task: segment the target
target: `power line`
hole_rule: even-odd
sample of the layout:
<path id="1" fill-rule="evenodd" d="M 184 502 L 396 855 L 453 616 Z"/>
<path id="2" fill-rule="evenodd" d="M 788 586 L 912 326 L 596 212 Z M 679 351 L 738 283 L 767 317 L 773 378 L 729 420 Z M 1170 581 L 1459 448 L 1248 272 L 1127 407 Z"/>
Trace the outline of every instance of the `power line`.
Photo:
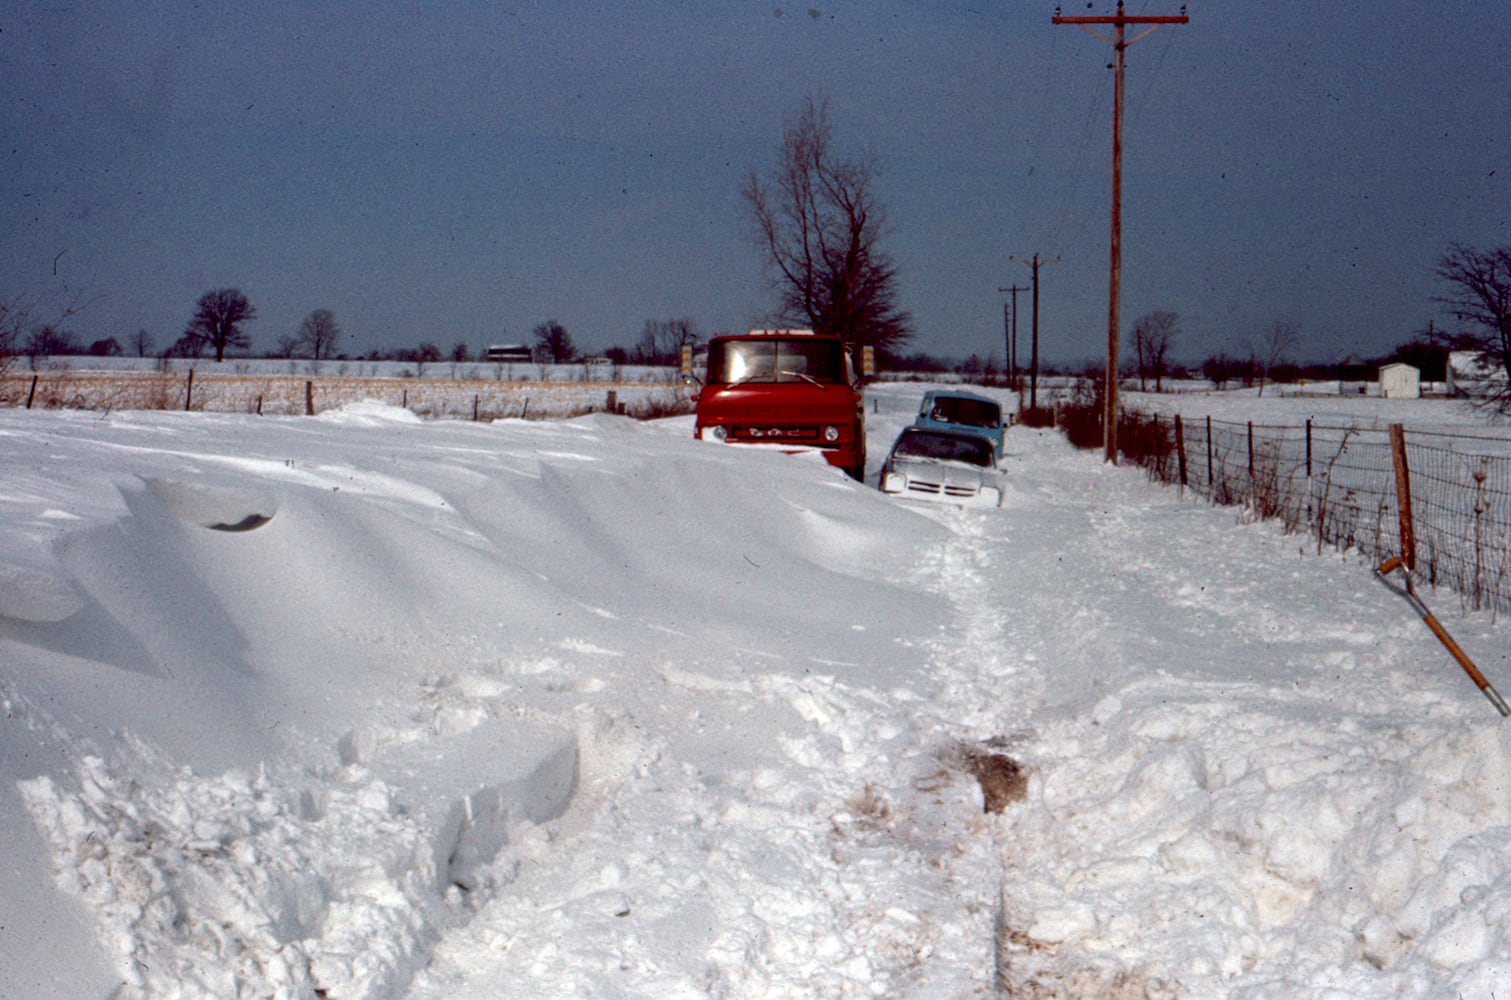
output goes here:
<path id="1" fill-rule="evenodd" d="M 1117 438 L 1119 347 L 1121 265 L 1122 128 L 1124 105 L 1126 48 L 1164 25 L 1190 23 L 1183 6 L 1180 15 L 1126 15 L 1124 0 L 1118 0 L 1116 15 L 1065 17 L 1057 10 L 1052 23 L 1077 25 L 1112 45 L 1114 49 L 1115 89 L 1113 131 L 1108 342 L 1107 368 L 1104 377 L 1104 460 L 1115 463 L 1118 455 Z M 1129 24 L 1150 26 L 1131 40 L 1125 34 Z M 1114 38 L 1109 39 L 1094 27 L 1108 24 L 1114 28 Z"/>
<path id="2" fill-rule="evenodd" d="M 1030 409 L 1037 409 L 1037 399 L 1036 395 L 1039 366 L 1038 346 L 1039 342 L 1039 269 L 1042 263 L 1058 262 L 1059 258 L 1043 258 L 1037 253 L 1031 258 L 1010 258 L 1014 262 L 1030 264 L 1032 268 L 1032 331 L 1030 389 Z"/>
<path id="3" fill-rule="evenodd" d="M 1014 286 L 1008 287 L 999 287 L 997 291 L 1011 293 L 1011 313 L 1007 312 L 1009 306 L 1004 302 L 1007 364 L 1009 375 L 1009 385 L 1016 390 L 1018 377 L 1017 358 L 1017 292 L 1029 290 L 1027 286 Z"/>

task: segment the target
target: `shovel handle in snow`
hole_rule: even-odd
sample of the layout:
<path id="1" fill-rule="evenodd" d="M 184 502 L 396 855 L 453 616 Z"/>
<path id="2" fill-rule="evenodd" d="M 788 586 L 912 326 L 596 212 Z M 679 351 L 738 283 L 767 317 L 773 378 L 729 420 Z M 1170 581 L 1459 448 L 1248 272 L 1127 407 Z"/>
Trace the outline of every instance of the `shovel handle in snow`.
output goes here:
<path id="1" fill-rule="evenodd" d="M 1382 580 L 1397 569 L 1401 570 L 1405 581 L 1405 596 L 1429 628 L 1503 717 L 1511 716 L 1511 707 L 1482 673 L 1431 612 L 1415 591 L 1410 571 L 1400 557 L 1392 557 L 1380 565 L 1375 571 Z"/>

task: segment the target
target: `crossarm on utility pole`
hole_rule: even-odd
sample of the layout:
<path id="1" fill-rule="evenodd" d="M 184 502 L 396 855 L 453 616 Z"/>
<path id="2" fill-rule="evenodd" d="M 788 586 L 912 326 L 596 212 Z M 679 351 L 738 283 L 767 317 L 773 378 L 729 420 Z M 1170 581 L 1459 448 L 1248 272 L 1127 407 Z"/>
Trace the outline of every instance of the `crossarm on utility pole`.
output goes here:
<path id="1" fill-rule="evenodd" d="M 1064 16 L 1057 9 L 1052 23 L 1076 25 L 1112 45 L 1115 51 L 1115 85 L 1112 158 L 1112 178 L 1107 366 L 1104 375 L 1104 448 L 1106 461 L 1116 463 L 1118 456 L 1117 432 L 1121 277 L 1122 126 L 1124 103 L 1125 49 L 1162 25 L 1189 23 L 1184 10 L 1178 15 L 1129 15 L 1125 13 L 1123 0 L 1119 0 L 1116 15 Z M 1130 42 L 1126 37 L 1126 29 L 1129 24 L 1150 26 Z M 1115 38 L 1110 39 L 1093 29 L 1091 25 L 1112 25 L 1115 29 Z"/>

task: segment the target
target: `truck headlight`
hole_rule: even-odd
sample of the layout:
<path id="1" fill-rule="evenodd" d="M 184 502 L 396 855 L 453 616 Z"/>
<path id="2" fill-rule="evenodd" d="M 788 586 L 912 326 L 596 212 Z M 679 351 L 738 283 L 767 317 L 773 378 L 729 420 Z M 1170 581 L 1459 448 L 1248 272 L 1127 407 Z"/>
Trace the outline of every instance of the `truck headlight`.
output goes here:
<path id="1" fill-rule="evenodd" d="M 722 442 L 726 440 L 727 436 L 727 432 L 725 427 L 721 425 L 713 425 L 702 428 L 700 432 L 701 439 Z"/>
<path id="2" fill-rule="evenodd" d="M 840 431 L 838 427 L 832 425 L 824 427 L 823 434 L 824 440 L 831 443 L 839 441 L 840 435 Z"/>

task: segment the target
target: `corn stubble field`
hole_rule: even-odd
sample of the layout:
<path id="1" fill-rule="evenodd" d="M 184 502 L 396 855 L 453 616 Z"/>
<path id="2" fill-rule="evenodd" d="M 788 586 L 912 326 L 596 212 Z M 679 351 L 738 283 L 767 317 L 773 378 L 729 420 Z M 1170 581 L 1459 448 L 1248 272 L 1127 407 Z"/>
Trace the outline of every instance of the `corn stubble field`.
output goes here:
<path id="1" fill-rule="evenodd" d="M 277 375 L 269 374 L 134 371 L 96 372 L 77 371 L 33 372 L 12 370 L 0 376 L 0 406 L 97 410 L 167 410 L 278 415 L 311 415 L 359 401 L 377 401 L 405 408 L 424 418 L 480 420 L 542 417 L 561 418 L 593 412 L 613 411 L 644 419 L 692 411 L 688 391 L 669 381 L 586 382 Z"/>

